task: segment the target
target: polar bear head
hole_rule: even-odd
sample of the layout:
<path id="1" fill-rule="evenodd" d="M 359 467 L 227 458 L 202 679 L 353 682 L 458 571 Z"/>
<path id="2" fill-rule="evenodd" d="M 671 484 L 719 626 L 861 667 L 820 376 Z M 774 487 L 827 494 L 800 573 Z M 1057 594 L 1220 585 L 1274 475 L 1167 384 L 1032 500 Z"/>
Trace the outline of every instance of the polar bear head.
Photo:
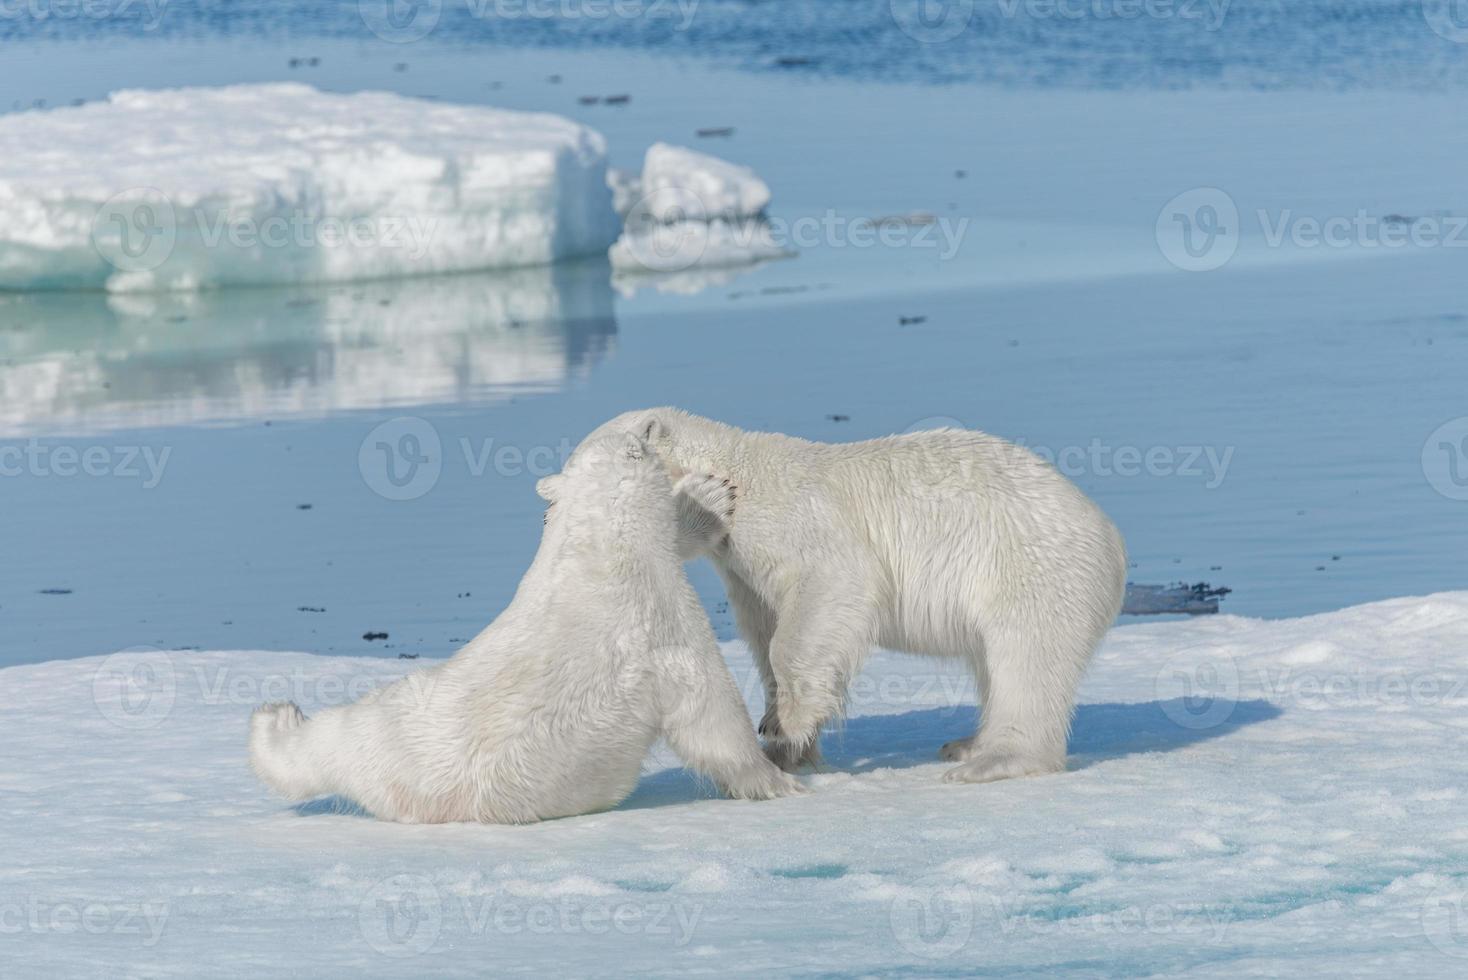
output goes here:
<path id="1" fill-rule="evenodd" d="M 655 452 L 674 482 L 690 472 L 723 472 L 730 442 L 739 433 L 736 429 L 673 407 L 661 407 L 626 412 L 603 424 L 593 435 L 617 432 L 630 434 L 641 440 Z"/>
<path id="2" fill-rule="evenodd" d="M 597 430 L 576 448 L 561 473 L 543 478 L 537 484 L 537 493 L 549 503 L 546 515 L 547 535 L 569 540 L 607 543 L 643 540 L 673 540 L 675 529 L 675 507 L 671 481 L 656 451 L 645 440 L 630 432 Z"/>

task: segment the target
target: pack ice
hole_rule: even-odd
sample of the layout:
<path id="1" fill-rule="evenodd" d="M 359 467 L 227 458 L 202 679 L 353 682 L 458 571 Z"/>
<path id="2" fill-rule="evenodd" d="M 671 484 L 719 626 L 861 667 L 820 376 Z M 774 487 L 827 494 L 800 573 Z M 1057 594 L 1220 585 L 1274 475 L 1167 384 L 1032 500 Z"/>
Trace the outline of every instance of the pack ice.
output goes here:
<path id="1" fill-rule="evenodd" d="M 155 91 L 122 91 L 97 104 L 0 117 L 0 289 L 103 288 L 114 291 L 199 288 L 207 285 L 364 279 L 540 264 L 574 256 L 605 253 L 621 230 L 606 181 L 606 146 L 601 134 L 561 117 L 410 99 L 387 93 L 329 94 L 295 83 Z"/>

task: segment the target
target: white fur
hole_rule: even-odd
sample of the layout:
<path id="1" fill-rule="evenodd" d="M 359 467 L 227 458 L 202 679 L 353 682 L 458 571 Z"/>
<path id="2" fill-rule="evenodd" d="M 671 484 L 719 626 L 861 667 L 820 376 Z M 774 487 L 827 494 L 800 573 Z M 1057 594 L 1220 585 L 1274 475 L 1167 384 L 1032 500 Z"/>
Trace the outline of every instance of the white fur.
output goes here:
<path id="1" fill-rule="evenodd" d="M 738 511 L 729 533 L 709 549 L 764 680 L 767 708 L 762 728 L 771 757 L 788 769 L 817 761 L 819 728 L 840 713 L 847 688 L 874 645 L 915 653 L 966 658 L 976 674 L 983 711 L 977 736 L 942 746 L 941 757 L 960 763 L 945 778 L 976 782 L 1063 770 L 1076 688 L 1096 646 L 1119 612 L 1125 588 L 1125 544 L 1111 522 L 1078 488 L 1033 453 L 982 432 L 943 429 L 834 446 L 777 434 L 749 432 L 670 408 L 626 413 L 597 430 L 634 432 L 655 448 L 675 479 L 690 471 L 728 477 L 739 490 Z"/>
<path id="2" fill-rule="evenodd" d="M 767 760 L 677 554 L 715 543 L 684 538 L 723 530 L 728 513 L 700 517 L 699 501 L 722 509 L 723 481 L 694 477 L 682 482 L 694 499 L 675 503 L 672 485 L 658 457 L 636 438 L 624 434 L 583 442 L 560 475 L 543 479 L 538 490 L 552 502 L 538 553 L 506 611 L 450 660 L 407 677 L 351 705 L 326 709 L 308 721 L 294 704 L 265 705 L 251 719 L 250 762 L 262 781 L 296 802 L 327 794 L 345 795 L 383 819 L 410 822 L 473 821 L 519 823 L 610 808 L 632 791 L 649 746 L 661 735 L 692 768 L 709 776 L 732 796 L 760 800 L 802 791 L 800 785 Z M 693 523 L 679 538 L 676 512 Z"/>

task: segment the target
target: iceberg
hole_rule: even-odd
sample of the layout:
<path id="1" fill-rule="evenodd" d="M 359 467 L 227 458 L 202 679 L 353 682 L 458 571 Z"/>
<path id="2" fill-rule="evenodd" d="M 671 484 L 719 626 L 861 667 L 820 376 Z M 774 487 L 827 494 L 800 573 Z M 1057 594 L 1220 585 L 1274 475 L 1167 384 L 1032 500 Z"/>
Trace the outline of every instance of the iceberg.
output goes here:
<path id="1" fill-rule="evenodd" d="M 645 209 L 650 217 L 662 222 L 732 220 L 757 217 L 763 214 L 772 199 L 768 185 L 749 168 L 687 148 L 656 142 L 646 151 L 642 172 L 638 178 L 617 170 L 611 177 L 618 211 L 625 219 L 635 205 Z"/>
<path id="2" fill-rule="evenodd" d="M 624 282 L 630 277 L 679 275 L 695 267 L 719 269 L 744 266 L 793 254 L 777 242 L 764 213 L 772 197 L 767 184 L 749 168 L 689 149 L 656 142 L 647 150 L 640 176 L 613 169 L 608 176 L 616 210 L 624 222 L 624 230 L 608 254 L 615 274 Z"/>
<path id="3" fill-rule="evenodd" d="M 558 116 L 434 102 L 378 92 L 331 95 L 297 83 L 151 91 L 122 91 L 97 104 L 0 116 L 0 290 L 103 289 L 114 292 L 192 289 L 221 285 L 346 281 L 537 265 L 575 256 L 604 254 L 621 230 L 607 182 L 605 141 L 598 132 Z"/>

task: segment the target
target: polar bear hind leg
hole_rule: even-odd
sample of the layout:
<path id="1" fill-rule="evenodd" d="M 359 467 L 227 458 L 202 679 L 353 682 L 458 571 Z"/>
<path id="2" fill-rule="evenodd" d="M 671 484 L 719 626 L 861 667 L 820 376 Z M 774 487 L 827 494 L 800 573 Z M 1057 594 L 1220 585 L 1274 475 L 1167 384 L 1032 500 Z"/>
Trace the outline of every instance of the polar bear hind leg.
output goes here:
<path id="1" fill-rule="evenodd" d="M 992 621 L 982 630 L 983 642 L 972 657 L 980 690 L 981 712 L 978 733 L 972 738 L 949 743 L 940 750 L 941 758 L 962 763 L 945 774 L 946 781 L 976 783 L 1063 771 L 1076 690 L 1100 635 L 1078 619 L 1052 614 L 1050 618 L 1035 617 L 1024 625 Z"/>
<path id="2" fill-rule="evenodd" d="M 310 723 L 299 707 L 292 702 L 275 702 L 259 706 L 251 716 L 249 746 L 250 764 L 260 779 L 282 796 L 295 802 L 302 802 L 323 794 L 319 778 L 305 749 L 305 729 Z"/>

